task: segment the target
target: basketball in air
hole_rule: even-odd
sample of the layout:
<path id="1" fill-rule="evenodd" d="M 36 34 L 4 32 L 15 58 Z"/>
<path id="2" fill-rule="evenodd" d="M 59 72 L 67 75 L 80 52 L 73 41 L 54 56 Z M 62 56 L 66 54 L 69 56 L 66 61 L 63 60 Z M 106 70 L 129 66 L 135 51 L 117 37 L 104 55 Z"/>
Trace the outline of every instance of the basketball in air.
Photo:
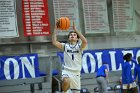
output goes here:
<path id="1" fill-rule="evenodd" d="M 57 28 L 61 30 L 68 30 L 70 26 L 70 19 L 67 17 L 62 17 L 60 18 L 59 18 L 56 24 Z"/>

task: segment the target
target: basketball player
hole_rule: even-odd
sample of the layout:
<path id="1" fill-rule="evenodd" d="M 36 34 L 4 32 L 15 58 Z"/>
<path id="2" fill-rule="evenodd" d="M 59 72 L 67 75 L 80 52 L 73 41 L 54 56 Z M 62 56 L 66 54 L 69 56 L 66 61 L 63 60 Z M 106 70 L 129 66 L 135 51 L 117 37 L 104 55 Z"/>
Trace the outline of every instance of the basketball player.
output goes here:
<path id="1" fill-rule="evenodd" d="M 79 32 L 78 32 L 74 23 L 73 21 L 73 27 L 74 31 L 70 32 L 69 31 L 68 38 L 68 42 L 66 43 L 60 43 L 57 39 L 56 32 L 57 28 L 55 28 L 52 36 L 52 41 L 53 45 L 60 49 L 62 49 L 64 53 L 64 62 L 62 72 L 62 87 L 63 93 L 67 93 L 67 90 L 71 89 L 73 92 L 74 93 L 80 93 L 81 86 L 80 77 L 80 73 L 82 65 L 82 52 L 85 47 L 86 47 L 87 43 L 87 41 L 85 37 Z M 79 42 L 79 40 L 80 38 L 81 42 Z"/>
<path id="2" fill-rule="evenodd" d="M 131 60 L 132 62 L 132 54 L 130 53 L 128 53 L 124 55 L 123 58 L 125 61 L 126 62 L 122 63 L 122 93 L 138 93 L 137 87 L 135 81 L 134 83 L 134 79 L 133 79 L 131 70 L 132 66 L 130 63 Z"/>
<path id="3" fill-rule="evenodd" d="M 138 56 L 137 61 L 138 61 L 138 64 L 135 66 L 135 68 L 134 68 L 134 80 L 136 81 L 136 79 L 138 80 L 137 82 L 138 82 L 139 93 L 140 93 L 140 56 Z M 138 79 L 137 79 L 138 78 Z"/>

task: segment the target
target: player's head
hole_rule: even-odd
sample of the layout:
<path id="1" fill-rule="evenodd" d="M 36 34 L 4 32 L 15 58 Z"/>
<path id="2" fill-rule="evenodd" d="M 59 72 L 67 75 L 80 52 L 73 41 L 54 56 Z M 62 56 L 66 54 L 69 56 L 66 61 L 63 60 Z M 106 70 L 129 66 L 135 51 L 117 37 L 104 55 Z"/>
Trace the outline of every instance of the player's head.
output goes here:
<path id="1" fill-rule="evenodd" d="M 138 59 L 138 64 L 140 64 L 140 56 L 138 56 L 137 61 Z"/>
<path id="2" fill-rule="evenodd" d="M 71 42 L 77 42 L 79 39 L 79 37 L 75 31 L 71 31 L 70 33 L 69 31 L 68 37 L 68 41 Z"/>
<path id="3" fill-rule="evenodd" d="M 102 62 L 102 65 L 106 65 L 108 67 L 109 66 L 108 62 L 104 61 L 106 62 Z"/>
<path id="4" fill-rule="evenodd" d="M 132 55 L 131 53 L 128 53 L 124 55 L 123 58 L 125 60 L 128 62 L 131 61 Z"/>

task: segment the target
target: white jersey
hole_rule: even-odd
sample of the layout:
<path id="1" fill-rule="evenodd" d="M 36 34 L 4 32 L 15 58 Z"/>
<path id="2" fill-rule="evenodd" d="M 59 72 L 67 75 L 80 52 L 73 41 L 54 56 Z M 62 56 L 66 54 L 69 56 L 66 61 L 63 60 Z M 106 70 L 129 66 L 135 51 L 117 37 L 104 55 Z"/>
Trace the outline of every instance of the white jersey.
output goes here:
<path id="1" fill-rule="evenodd" d="M 81 71 L 82 63 L 82 52 L 80 48 L 81 46 L 81 44 L 77 43 L 76 45 L 72 45 L 68 43 L 67 43 L 65 44 L 64 45 L 64 64 L 63 69 L 65 70 L 76 71 L 80 72 Z"/>

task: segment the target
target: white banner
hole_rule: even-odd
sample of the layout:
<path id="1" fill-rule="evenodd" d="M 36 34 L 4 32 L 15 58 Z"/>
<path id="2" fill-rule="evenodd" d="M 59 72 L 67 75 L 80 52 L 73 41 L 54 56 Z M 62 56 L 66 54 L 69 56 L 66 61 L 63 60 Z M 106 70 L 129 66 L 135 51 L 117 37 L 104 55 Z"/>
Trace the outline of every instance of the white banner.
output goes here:
<path id="1" fill-rule="evenodd" d="M 67 31 L 66 31 L 61 32 L 60 30 L 58 34 L 61 35 L 65 35 L 69 32 L 68 31 L 73 31 L 73 27 L 71 26 L 74 24 L 72 24 L 74 20 L 76 26 L 79 31 L 82 30 L 80 28 L 79 15 L 78 4 L 78 0 L 53 0 L 54 11 L 55 19 L 55 20 L 61 17 L 68 17 L 69 18 L 71 22 L 70 21 L 70 26 L 69 30 Z"/>
<path id="2" fill-rule="evenodd" d="M 11 38 L 18 37 L 19 36 L 18 31 L 17 21 L 16 8 L 16 0 L 0 0 L 0 38 Z"/>
<path id="3" fill-rule="evenodd" d="M 85 23 L 84 21 L 85 27 L 85 33 L 89 34 L 92 33 L 108 33 L 110 32 L 109 27 L 108 17 L 107 10 L 107 6 L 106 2 L 108 1 L 104 0 L 82 0 L 83 2 L 82 1 L 83 5 L 84 19 Z"/>
<path id="4" fill-rule="evenodd" d="M 114 31 L 117 32 L 132 32 L 136 31 L 136 20 L 134 8 L 134 1 L 132 0 L 112 0 L 113 10 L 113 17 Z"/>

